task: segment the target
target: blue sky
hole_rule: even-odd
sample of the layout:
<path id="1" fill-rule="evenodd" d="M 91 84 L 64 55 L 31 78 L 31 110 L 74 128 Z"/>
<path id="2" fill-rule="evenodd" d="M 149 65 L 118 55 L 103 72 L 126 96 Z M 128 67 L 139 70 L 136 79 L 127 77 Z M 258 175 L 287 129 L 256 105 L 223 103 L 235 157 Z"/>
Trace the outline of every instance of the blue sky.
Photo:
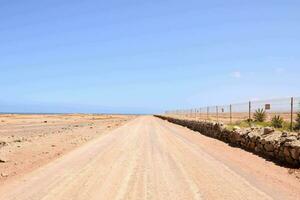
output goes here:
<path id="1" fill-rule="evenodd" d="M 155 113 L 174 108 L 185 108 L 247 101 L 251 99 L 266 99 L 300 95 L 299 86 L 300 64 L 300 1 L 282 0 L 265 1 L 253 0 L 224 0 L 205 1 L 153 0 L 147 1 L 51 0 L 40 1 L 36 0 L 15 1 L 1 0 L 0 7 L 0 112 L 88 112 Z"/>

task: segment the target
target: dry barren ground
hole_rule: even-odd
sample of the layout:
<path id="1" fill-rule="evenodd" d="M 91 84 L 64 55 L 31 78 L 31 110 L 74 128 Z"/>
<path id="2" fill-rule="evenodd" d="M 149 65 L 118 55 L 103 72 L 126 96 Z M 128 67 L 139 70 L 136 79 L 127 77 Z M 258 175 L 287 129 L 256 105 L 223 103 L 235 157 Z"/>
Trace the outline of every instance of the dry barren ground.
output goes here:
<path id="1" fill-rule="evenodd" d="M 110 130 L 122 125 L 135 116 L 107 115 L 86 115 L 74 114 L 72 115 L 0 115 L 0 185 L 16 177 L 29 172 L 49 162 L 71 150 L 90 140 L 106 133 Z"/>
<path id="2" fill-rule="evenodd" d="M 155 200 L 180 199 L 256 199 L 300 199 L 300 186 L 299 181 L 294 175 L 290 175 L 287 168 L 281 167 L 243 150 L 231 147 L 222 142 L 202 135 L 187 129 L 150 116 L 145 116 L 134 119 L 122 126 L 113 130 L 109 133 L 88 142 L 75 150 L 36 170 L 20 178 L 0 186 L 0 199 L 11 200 L 91 200 L 102 199 L 107 200 L 120 199 L 151 199 Z"/>
<path id="3" fill-rule="evenodd" d="M 230 113 L 220 113 L 216 114 L 215 112 L 208 115 L 207 114 L 202 112 L 201 114 L 199 113 L 198 112 L 196 116 L 195 113 L 186 115 L 174 115 L 175 118 L 198 120 L 205 121 L 205 120 L 212 121 L 217 121 L 221 122 L 225 124 L 230 124 Z M 269 122 L 271 121 L 273 117 L 278 115 L 282 117 L 284 121 L 289 122 L 291 118 L 291 114 L 287 112 L 266 112 L 266 121 Z M 233 123 L 240 122 L 248 119 L 249 117 L 249 113 L 247 112 L 234 112 L 231 119 Z M 294 112 L 293 119 L 297 119 L 297 112 Z M 254 119 L 254 113 L 252 113 L 252 119 Z"/>

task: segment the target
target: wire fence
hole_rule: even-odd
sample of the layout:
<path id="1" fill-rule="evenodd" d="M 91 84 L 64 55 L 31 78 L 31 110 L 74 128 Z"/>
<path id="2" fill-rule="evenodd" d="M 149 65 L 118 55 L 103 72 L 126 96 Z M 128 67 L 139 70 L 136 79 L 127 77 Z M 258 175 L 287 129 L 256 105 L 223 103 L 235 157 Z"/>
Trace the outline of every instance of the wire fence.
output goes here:
<path id="1" fill-rule="evenodd" d="M 178 118 L 183 118 L 199 120 L 212 121 L 221 122 L 227 124 L 235 124 L 243 122 L 249 122 L 249 123 L 257 121 L 257 113 L 262 112 L 264 116 L 263 122 L 267 122 L 271 123 L 275 116 L 280 116 L 283 125 L 288 126 L 292 130 L 293 130 L 297 122 L 298 113 L 300 113 L 300 97 L 292 97 L 290 98 L 286 98 L 269 100 L 257 101 L 250 101 L 246 103 L 233 104 L 227 105 L 211 106 L 198 108 L 179 110 L 170 111 L 166 111 L 166 115 L 180 117 Z"/>

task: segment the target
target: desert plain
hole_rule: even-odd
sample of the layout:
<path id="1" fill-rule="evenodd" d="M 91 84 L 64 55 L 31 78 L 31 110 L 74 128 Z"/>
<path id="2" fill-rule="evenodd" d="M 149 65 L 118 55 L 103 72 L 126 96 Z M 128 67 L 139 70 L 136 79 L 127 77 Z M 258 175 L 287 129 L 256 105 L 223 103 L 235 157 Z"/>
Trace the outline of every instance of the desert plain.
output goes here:
<path id="1" fill-rule="evenodd" d="M 123 125 L 123 124 L 136 117 L 131 115 L 103 115 L 81 114 L 47 114 L 28 114 L 24 115 L 20 114 L 1 114 L 0 119 L 0 185 L 17 178 L 38 168 L 58 158 L 86 142 L 106 134 L 111 130 Z"/>

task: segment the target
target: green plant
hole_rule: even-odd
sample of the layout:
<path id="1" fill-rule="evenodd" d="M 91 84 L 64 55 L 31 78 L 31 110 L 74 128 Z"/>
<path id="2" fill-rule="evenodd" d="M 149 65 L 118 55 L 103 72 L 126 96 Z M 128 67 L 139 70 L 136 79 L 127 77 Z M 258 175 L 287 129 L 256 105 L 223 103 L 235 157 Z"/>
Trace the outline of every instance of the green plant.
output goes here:
<path id="1" fill-rule="evenodd" d="M 296 130 L 300 130 L 300 111 L 297 115 L 295 127 Z"/>
<path id="2" fill-rule="evenodd" d="M 264 122 L 266 119 L 266 113 L 264 109 L 257 109 L 254 114 L 254 117 L 255 121 L 260 122 Z"/>
<path id="3" fill-rule="evenodd" d="M 283 126 L 284 121 L 282 117 L 278 115 L 276 115 L 272 118 L 271 123 L 274 128 L 282 128 Z"/>

